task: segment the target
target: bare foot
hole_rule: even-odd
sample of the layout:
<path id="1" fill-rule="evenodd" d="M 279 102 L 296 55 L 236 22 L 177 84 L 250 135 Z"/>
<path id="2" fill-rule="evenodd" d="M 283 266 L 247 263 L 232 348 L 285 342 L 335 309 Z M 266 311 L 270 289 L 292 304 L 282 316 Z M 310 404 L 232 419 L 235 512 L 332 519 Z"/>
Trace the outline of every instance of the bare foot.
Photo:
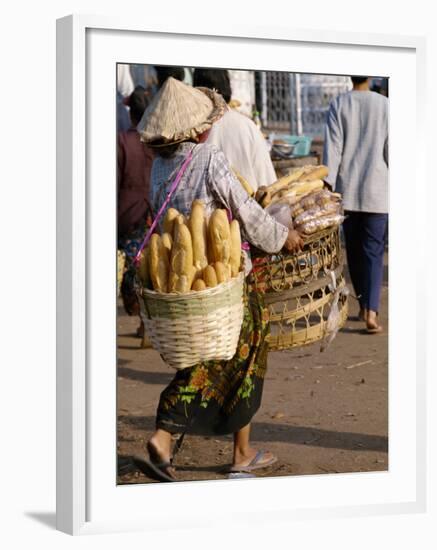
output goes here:
<path id="1" fill-rule="evenodd" d="M 366 322 L 366 328 L 368 333 L 371 334 L 381 333 L 383 330 L 382 326 L 378 324 L 378 316 L 377 312 L 370 310 L 368 311 Z"/>
<path id="2" fill-rule="evenodd" d="M 151 461 L 154 465 L 170 477 L 175 479 L 175 469 L 171 465 L 171 456 L 170 447 L 165 441 L 164 445 L 160 437 L 155 433 L 150 439 L 147 443 L 146 447 Z"/>

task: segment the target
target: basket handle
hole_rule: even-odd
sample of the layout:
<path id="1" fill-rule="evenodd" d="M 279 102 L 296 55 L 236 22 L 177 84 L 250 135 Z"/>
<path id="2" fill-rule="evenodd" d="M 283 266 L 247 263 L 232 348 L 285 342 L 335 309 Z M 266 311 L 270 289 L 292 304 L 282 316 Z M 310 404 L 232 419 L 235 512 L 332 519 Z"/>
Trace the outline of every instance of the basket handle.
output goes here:
<path id="1" fill-rule="evenodd" d="M 148 243 L 158 222 L 167 206 L 183 175 L 187 167 L 191 160 L 193 155 L 192 150 L 190 150 L 179 170 L 167 194 L 166 198 L 158 212 L 141 245 L 133 261 L 134 265 L 138 265 L 140 259 L 141 253 L 144 248 Z"/>

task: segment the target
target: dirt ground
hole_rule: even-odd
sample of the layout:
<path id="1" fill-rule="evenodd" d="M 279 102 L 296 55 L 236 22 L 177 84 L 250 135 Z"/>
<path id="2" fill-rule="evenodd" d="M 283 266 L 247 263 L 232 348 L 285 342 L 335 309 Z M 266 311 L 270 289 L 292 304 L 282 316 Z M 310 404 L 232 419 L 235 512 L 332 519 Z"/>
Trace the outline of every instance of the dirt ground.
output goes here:
<path id="1" fill-rule="evenodd" d="M 350 318 L 327 351 L 321 353 L 317 344 L 290 351 L 270 352 L 261 408 L 253 419 L 251 440 L 254 447 L 270 450 L 278 456 L 278 462 L 269 468 L 257 472 L 257 476 L 274 476 L 377 471 L 388 470 L 388 327 L 387 308 L 388 289 L 386 280 L 382 292 L 381 321 L 385 329 L 384 334 L 370 335 L 363 332 L 361 323 L 352 319 L 358 310 L 356 300 L 350 299 Z M 139 321 L 127 316 L 120 305 L 118 320 L 118 449 L 120 465 L 133 454 L 144 454 L 144 445 L 154 428 L 154 417 L 160 393 L 173 376 L 173 372 L 153 349 L 139 349 L 140 341 L 134 334 Z M 175 461 L 179 480 L 223 479 L 229 477 L 225 470 L 232 460 L 232 436 L 207 438 L 187 435 Z M 119 484 L 155 482 L 153 478 L 142 471 L 129 470 L 119 473 L 118 480 Z"/>

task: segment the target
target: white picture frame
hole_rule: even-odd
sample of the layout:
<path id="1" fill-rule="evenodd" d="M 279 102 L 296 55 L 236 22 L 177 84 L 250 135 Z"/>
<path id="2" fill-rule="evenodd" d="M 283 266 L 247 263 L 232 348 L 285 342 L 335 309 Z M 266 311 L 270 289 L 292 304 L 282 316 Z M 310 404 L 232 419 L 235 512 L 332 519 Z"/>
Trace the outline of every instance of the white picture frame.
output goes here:
<path id="1" fill-rule="evenodd" d="M 416 236 L 425 231 L 425 220 L 411 207 L 411 194 L 404 196 L 414 180 L 417 192 L 425 194 L 424 160 L 419 146 L 410 152 L 411 166 L 401 164 L 406 147 L 397 136 L 402 126 L 419 144 L 425 117 L 422 93 L 425 88 L 425 38 L 393 35 L 326 32 L 314 34 L 311 30 L 233 26 L 232 28 L 216 28 L 212 22 L 200 35 L 195 26 L 173 27 L 120 18 L 74 15 L 57 21 L 57 528 L 69 534 L 156 529 L 168 525 L 168 513 L 171 513 L 172 525 L 197 527 L 210 523 L 198 504 L 213 491 L 218 508 L 224 509 L 232 521 L 267 521 L 418 512 L 426 511 L 425 288 L 416 285 L 415 274 L 407 282 L 399 271 L 402 245 L 411 249 Z M 390 76 L 390 179 L 398 184 L 391 194 L 390 269 L 397 275 L 390 287 L 390 361 L 401 361 L 400 372 L 390 372 L 390 471 L 385 473 L 115 487 L 115 61 L 351 74 L 351 63 L 355 64 L 355 74 L 375 74 L 372 62 L 387 68 L 380 76 Z M 396 299 L 403 283 L 415 284 L 416 293 L 411 303 L 401 306 L 414 322 L 415 330 L 409 337 L 398 321 Z M 157 511 L 170 497 L 177 503 L 188 497 L 190 510 L 198 514 L 168 512 L 161 520 Z M 274 507 L 269 499 L 259 499 L 259 506 L 239 516 L 232 504 L 237 501 L 253 503 L 260 491 L 266 496 L 276 495 Z M 402 213 L 408 205 L 414 222 L 410 226 L 410 235 L 402 227 Z M 107 83 L 98 109 L 94 109 L 96 83 Z M 403 449 L 397 423 L 416 445 Z M 96 172 L 107 182 L 104 199 L 99 194 L 103 188 L 93 184 Z M 159 48 L 159 55 L 139 46 L 143 40 Z M 418 266 L 423 265 L 424 245 L 416 247 Z M 397 116 L 403 100 L 409 108 L 403 114 L 403 127 Z M 292 489 L 293 498 L 284 499 L 284 487 Z M 296 56 L 288 64 L 284 52 L 295 52 Z M 105 212 L 96 208 L 97 200 L 104 200 Z M 100 314 L 104 320 L 100 329 L 95 329 Z M 217 47 L 220 44 L 223 62 L 218 59 Z M 317 495 L 317 504 L 311 501 L 310 494 Z M 136 515 L 128 511 L 143 507 Z M 382 493 L 375 499 L 376 486 Z"/>

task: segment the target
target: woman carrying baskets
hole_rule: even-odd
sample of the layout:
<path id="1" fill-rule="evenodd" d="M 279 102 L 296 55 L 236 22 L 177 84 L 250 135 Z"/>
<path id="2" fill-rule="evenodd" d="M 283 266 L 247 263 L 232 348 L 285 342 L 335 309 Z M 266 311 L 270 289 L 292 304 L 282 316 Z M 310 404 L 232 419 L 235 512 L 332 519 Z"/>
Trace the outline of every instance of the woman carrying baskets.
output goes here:
<path id="1" fill-rule="evenodd" d="M 276 253 L 285 246 L 288 250 L 299 250 L 303 243 L 298 233 L 275 221 L 246 192 L 232 173 L 224 154 L 215 147 L 204 142 L 213 123 L 223 115 L 227 108 L 222 96 L 208 88 L 194 88 L 169 77 L 146 111 L 137 128 L 144 143 L 154 148 L 155 154 L 151 177 L 151 205 L 155 215 L 165 202 L 171 185 L 183 165 L 185 170 L 167 206 L 175 209 L 187 216 L 194 200 L 202 200 L 207 215 L 217 208 L 223 208 L 240 223 L 243 238 L 256 247 L 268 253 Z M 255 292 L 245 293 L 244 300 L 244 316 L 236 353 L 232 360 L 210 360 L 178 371 L 170 384 L 162 392 L 158 407 L 155 432 L 147 444 L 151 466 L 160 479 L 170 481 L 174 478 L 171 444 L 173 434 L 195 433 L 201 435 L 215 435 L 234 434 L 234 446 L 232 471 L 250 471 L 272 465 L 277 458 L 269 451 L 257 451 L 249 445 L 250 423 L 260 405 L 267 360 L 267 345 L 265 341 L 269 328 L 269 316 L 261 294 Z M 246 276 L 250 271 L 251 266 L 249 254 L 244 251 Z"/>

